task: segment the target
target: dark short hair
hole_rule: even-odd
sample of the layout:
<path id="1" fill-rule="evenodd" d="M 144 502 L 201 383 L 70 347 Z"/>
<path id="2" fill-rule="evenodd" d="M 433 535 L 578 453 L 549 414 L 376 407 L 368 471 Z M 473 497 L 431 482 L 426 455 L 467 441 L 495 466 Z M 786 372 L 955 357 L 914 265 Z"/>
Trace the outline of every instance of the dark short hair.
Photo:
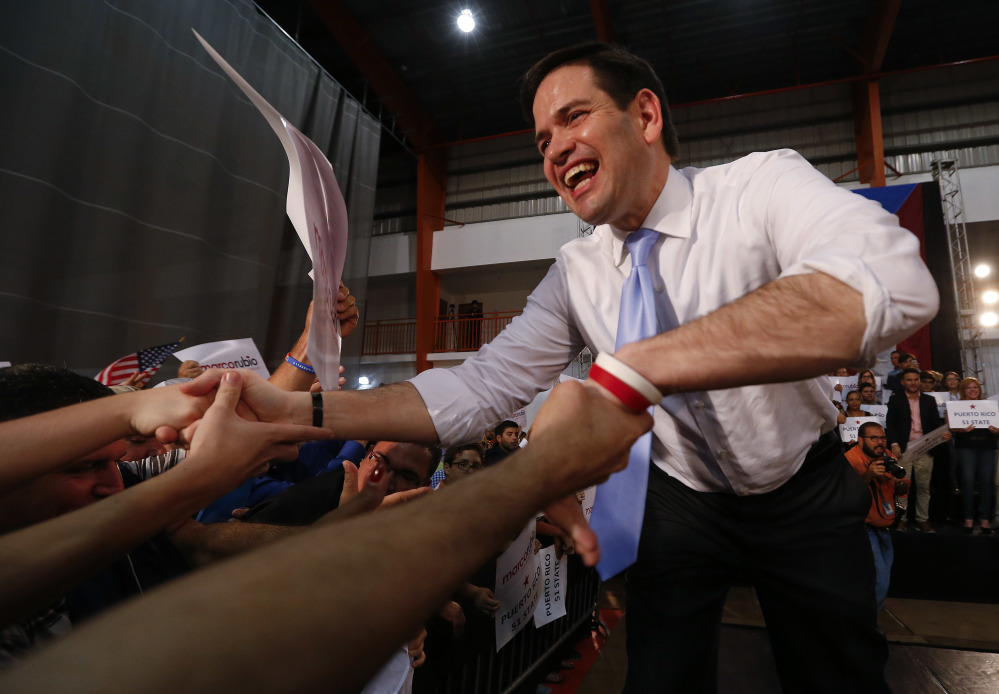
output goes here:
<path id="1" fill-rule="evenodd" d="M 109 387 L 95 380 L 55 366 L 29 363 L 0 369 L 0 421 L 6 421 L 41 413 L 115 394 Z"/>
<path id="2" fill-rule="evenodd" d="M 889 354 L 899 354 L 900 356 L 901 352 L 898 350 L 894 350 Z"/>
<path id="3" fill-rule="evenodd" d="M 515 422 L 511 420 L 505 420 L 496 426 L 494 430 L 497 437 L 501 436 L 504 431 L 511 428 L 519 428 L 519 425 Z"/>
<path id="4" fill-rule="evenodd" d="M 450 466 L 461 453 L 470 450 L 476 452 L 480 458 L 480 462 L 484 462 L 485 454 L 483 446 L 478 443 L 471 443 L 462 445 L 447 447 L 444 459 L 444 464 Z"/>
<path id="5" fill-rule="evenodd" d="M 920 370 L 910 367 L 903 369 L 899 377 L 899 379 L 910 373 L 916 374 L 918 378 L 921 374 Z"/>
<path id="6" fill-rule="evenodd" d="M 871 383 L 866 382 L 861 384 L 860 383 L 859 390 L 861 391 L 867 388 L 872 388 L 870 389 L 876 390 L 876 386 L 875 385 Z"/>
<path id="7" fill-rule="evenodd" d="M 433 474 L 441 461 L 443 453 L 443 448 L 438 444 L 425 445 L 417 444 L 412 444 L 424 448 L 428 453 L 430 457 L 430 463 L 424 481 L 428 480 Z M 365 456 L 370 456 L 377 444 L 388 440 L 383 439 L 381 440 L 369 440 L 365 447 Z"/>
<path id="8" fill-rule="evenodd" d="M 876 422 L 865 422 L 859 427 L 858 432 L 858 437 L 866 436 L 871 427 L 883 428 L 882 425 Z"/>
<path id="9" fill-rule="evenodd" d="M 844 396 L 844 400 L 850 396 L 850 395 L 857 394 L 859 397 L 860 393 L 859 390 L 851 390 Z"/>
<path id="10" fill-rule="evenodd" d="M 920 371 L 919 376 L 920 374 L 920 380 L 932 380 L 936 383 L 936 378 L 933 373 L 923 370 L 925 371 Z"/>
<path id="11" fill-rule="evenodd" d="M 898 361 L 901 363 L 912 359 L 916 359 L 914 355 L 910 353 L 900 353 Z"/>
<path id="12" fill-rule="evenodd" d="M 662 108 L 663 122 L 662 139 L 665 150 L 673 160 L 679 159 L 679 146 L 676 131 L 672 122 L 664 87 L 651 64 L 618 45 L 596 42 L 585 42 L 552 52 L 540 60 L 526 72 L 521 81 L 519 98 L 525 119 L 530 125 L 534 125 L 533 104 L 538 89 L 542 81 L 555 70 L 566 65 L 580 65 L 590 67 L 594 73 L 596 85 L 611 97 L 618 109 L 625 110 L 641 89 L 649 89 L 658 97 Z"/>

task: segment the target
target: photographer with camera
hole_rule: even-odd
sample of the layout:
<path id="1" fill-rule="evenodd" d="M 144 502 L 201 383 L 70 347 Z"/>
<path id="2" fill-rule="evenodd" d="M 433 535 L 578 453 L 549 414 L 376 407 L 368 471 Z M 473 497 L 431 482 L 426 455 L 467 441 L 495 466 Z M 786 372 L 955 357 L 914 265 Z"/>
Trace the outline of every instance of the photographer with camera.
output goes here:
<path id="1" fill-rule="evenodd" d="M 889 529 L 895 520 L 895 494 L 903 495 L 907 493 L 909 486 L 905 471 L 887 451 L 887 440 L 885 431 L 878 423 L 868 422 L 861 425 L 858 431 L 858 444 L 844 454 L 847 460 L 870 487 L 872 502 L 865 521 L 875 560 L 876 576 L 876 596 L 879 612 L 888 591 L 893 555 L 893 547 Z"/>

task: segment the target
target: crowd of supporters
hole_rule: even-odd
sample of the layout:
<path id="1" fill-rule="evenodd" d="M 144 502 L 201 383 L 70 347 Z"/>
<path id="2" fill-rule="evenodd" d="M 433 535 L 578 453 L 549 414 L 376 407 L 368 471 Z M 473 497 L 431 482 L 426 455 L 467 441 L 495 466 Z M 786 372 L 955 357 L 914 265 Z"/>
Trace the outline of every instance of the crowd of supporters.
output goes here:
<path id="1" fill-rule="evenodd" d="M 20 661 L 112 607 L 212 564 L 309 531 L 457 486 L 489 466 L 503 465 L 526 443 L 526 433 L 512 420 L 501 422 L 478 442 L 449 448 L 404 442 L 336 439 L 327 428 L 251 421 L 262 416 L 247 405 L 248 392 L 262 392 L 266 382 L 250 373 L 207 372 L 196 362 L 184 361 L 169 384 L 143 390 L 144 379 L 132 378 L 129 385 L 109 387 L 90 377 L 50 365 L 26 363 L 0 369 L 0 513 L 0 585 L 0 668 L 16 673 Z M 433 691 L 445 671 L 482 650 L 496 650 L 491 621 L 500 604 L 493 592 L 495 563 L 487 561 L 443 602 L 366 686 L 367 692 Z M 309 325 L 265 387 L 288 391 L 320 391 L 306 352 Z M 540 539 L 555 533 L 559 555 L 575 551 L 571 539 L 539 516 Z M 356 323 L 352 298 L 345 290 L 340 297 L 345 338 Z M 541 677 L 558 681 L 557 663 L 571 668 L 571 660 L 560 659 Z M 440 523 L 462 523 L 462 518 L 441 518 Z M 295 590 L 293 577 L 281 590 Z M 477 542 L 469 553 L 482 552 Z"/>

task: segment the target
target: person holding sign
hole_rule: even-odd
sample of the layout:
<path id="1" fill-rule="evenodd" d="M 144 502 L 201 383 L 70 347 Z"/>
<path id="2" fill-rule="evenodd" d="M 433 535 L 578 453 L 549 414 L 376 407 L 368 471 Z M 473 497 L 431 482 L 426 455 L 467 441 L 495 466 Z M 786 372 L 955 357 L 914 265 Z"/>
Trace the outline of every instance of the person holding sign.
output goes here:
<path id="1" fill-rule="evenodd" d="M 978 490 L 978 514 L 982 534 L 992 534 L 990 525 L 994 501 L 993 494 L 995 479 L 995 454 L 999 430 L 996 426 L 974 424 L 961 428 L 953 426 L 958 423 L 948 416 L 954 442 L 959 470 L 965 534 L 973 533 L 974 517 L 974 493 L 976 485 Z M 982 401 L 983 394 L 979 380 L 971 377 L 960 380 L 959 391 L 962 401 Z"/>
<path id="2" fill-rule="evenodd" d="M 920 371 L 912 367 L 903 369 L 900 380 L 902 392 L 894 394 L 889 401 L 886 419 L 888 440 L 893 454 L 901 459 L 900 463 L 909 479 L 916 485 L 916 506 L 915 513 L 916 527 L 927 534 L 936 532 L 928 522 L 930 484 L 933 468 L 933 457 L 928 451 L 911 456 L 902 456 L 910 442 L 918 440 L 944 424 L 939 415 L 935 399 L 921 390 Z M 898 522 L 897 530 L 902 531 L 906 529 L 905 514 Z M 952 437 L 948 432 L 942 440 L 948 440 Z"/>
<path id="3" fill-rule="evenodd" d="M 845 400 L 846 404 L 846 409 L 840 411 L 838 418 L 838 422 L 842 424 L 846 423 L 847 419 L 851 417 L 867 417 L 868 413 L 860 408 L 862 403 L 860 393 L 856 390 L 852 390 L 847 393 Z"/>

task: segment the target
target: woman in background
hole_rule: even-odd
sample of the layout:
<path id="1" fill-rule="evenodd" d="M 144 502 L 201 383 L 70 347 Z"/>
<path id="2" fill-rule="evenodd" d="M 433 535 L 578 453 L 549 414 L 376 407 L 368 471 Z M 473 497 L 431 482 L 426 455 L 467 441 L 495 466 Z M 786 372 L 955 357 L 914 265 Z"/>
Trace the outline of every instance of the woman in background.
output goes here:
<path id="1" fill-rule="evenodd" d="M 986 429 L 972 427 L 958 429 L 951 427 L 957 455 L 964 521 L 964 532 L 970 535 L 973 531 L 974 521 L 974 495 L 976 483 L 978 490 L 978 514 L 982 534 L 992 534 L 990 523 L 993 511 L 993 491 L 994 487 L 996 444 L 999 428 L 991 426 Z M 984 396 L 979 381 L 975 378 L 964 378 L 959 385 L 960 400 L 981 400 Z"/>

